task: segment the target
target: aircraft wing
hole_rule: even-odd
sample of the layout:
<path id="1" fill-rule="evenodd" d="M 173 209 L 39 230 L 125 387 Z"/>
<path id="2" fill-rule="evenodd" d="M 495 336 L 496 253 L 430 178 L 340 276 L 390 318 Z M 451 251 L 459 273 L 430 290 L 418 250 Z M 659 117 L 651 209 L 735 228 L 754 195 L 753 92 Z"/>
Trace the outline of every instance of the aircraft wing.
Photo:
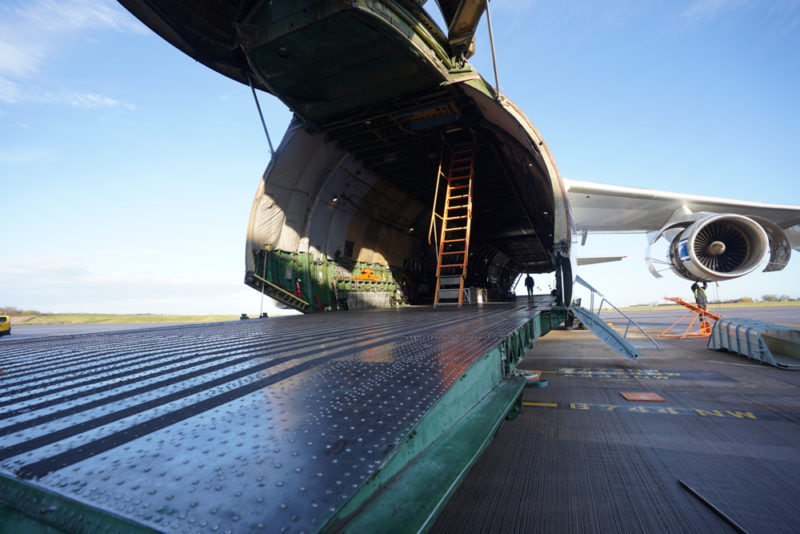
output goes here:
<path id="1" fill-rule="evenodd" d="M 573 220 L 576 231 L 580 233 L 593 232 L 617 233 L 628 232 L 658 232 L 681 211 L 694 213 L 703 212 L 722 214 L 733 214 L 766 219 L 784 230 L 789 238 L 793 249 L 800 250 L 800 206 L 793 206 L 743 201 L 630 187 L 609 185 L 583 181 L 565 180 L 572 211 Z"/>

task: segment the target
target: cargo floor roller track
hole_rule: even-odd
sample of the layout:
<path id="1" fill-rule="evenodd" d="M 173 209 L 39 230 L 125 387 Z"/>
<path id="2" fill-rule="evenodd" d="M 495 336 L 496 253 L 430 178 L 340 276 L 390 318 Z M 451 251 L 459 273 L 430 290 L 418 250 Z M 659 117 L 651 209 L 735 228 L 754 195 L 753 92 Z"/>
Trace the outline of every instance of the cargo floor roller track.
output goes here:
<path id="1" fill-rule="evenodd" d="M 112 524 L 124 529 L 139 527 L 180 532 L 289 532 L 331 530 L 383 521 L 387 508 L 386 487 L 436 503 L 452 491 L 449 485 L 460 477 L 459 460 L 479 454 L 485 440 L 516 401 L 523 385 L 504 376 L 538 337 L 563 319 L 563 312 L 516 306 L 487 306 L 481 309 L 351 313 L 162 328 L 107 334 L 95 334 L 4 343 L 0 363 L 0 513 L 0 519 L 26 526 L 32 518 L 67 531 L 100 531 Z M 409 530 L 420 527 L 435 511 L 429 502 L 403 502 Z M 476 451 L 460 450 L 450 459 L 446 450 L 476 442 Z M 424 472 L 451 480 L 425 481 Z M 430 493 L 438 483 L 446 490 Z"/>

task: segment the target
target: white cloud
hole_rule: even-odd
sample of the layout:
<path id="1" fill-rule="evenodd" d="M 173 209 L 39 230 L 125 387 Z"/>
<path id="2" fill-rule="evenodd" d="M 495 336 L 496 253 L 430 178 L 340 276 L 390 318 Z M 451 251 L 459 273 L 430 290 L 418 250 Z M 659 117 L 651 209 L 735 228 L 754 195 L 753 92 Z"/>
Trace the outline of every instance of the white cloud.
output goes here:
<path id="1" fill-rule="evenodd" d="M 52 150 L 46 149 L 37 149 L 15 150 L 6 148 L 2 148 L 0 151 L 0 163 L 13 164 L 27 163 L 41 161 L 50 158 L 53 154 Z M 24 124 L 19 126 L 25 128 Z"/>
<path id="2" fill-rule="evenodd" d="M 77 32 L 87 29 L 113 29 L 119 31 L 142 33 L 146 33 L 144 27 L 137 22 L 114 2 L 106 0 L 76 0 L 61 2 L 50 0 L 41 0 L 37 2 L 24 3 L 24 7 L 19 7 L 14 10 L 22 20 L 33 24 L 39 29 L 49 33 L 68 33 Z"/>
<path id="3" fill-rule="evenodd" d="M 56 259 L 46 256 L 25 260 L 14 258 L 0 261 L 0 305 L 14 305 L 51 312 L 167 313 L 225 313 L 256 312 L 258 294 L 243 284 L 238 274 L 196 273 L 192 276 L 166 276 L 152 271 L 127 269 L 122 258 L 114 268 L 99 253 L 59 255 Z M 116 252 L 108 249 L 104 254 Z"/>
<path id="4" fill-rule="evenodd" d="M 115 99 L 94 93 L 63 90 L 44 90 L 40 86 L 30 84 L 29 80 L 39 76 L 62 50 L 89 32 L 107 30 L 132 33 L 148 33 L 147 29 L 115 3 L 108 0 L 70 0 L 63 2 L 48 0 L 36 0 L 31 2 L 18 2 L 0 6 L 0 102 L 11 104 L 26 102 L 66 103 L 83 107 L 106 107 L 120 105 Z"/>
<path id="5" fill-rule="evenodd" d="M 775 35 L 786 36 L 796 35 L 797 29 L 800 25 L 800 0 L 787 0 L 782 2 L 774 2 L 770 7 L 767 13 L 768 21 L 771 27 L 772 31 Z"/>
<path id="6" fill-rule="evenodd" d="M 102 95 L 91 93 L 80 94 L 78 93 L 73 93 L 70 97 L 70 103 L 75 106 L 87 108 L 108 107 L 113 107 L 121 104 L 116 100 Z"/>
<path id="7" fill-rule="evenodd" d="M 715 17 L 722 12 L 748 3 L 749 0 L 697 0 L 682 13 L 685 17 L 697 20 L 711 18 Z"/>
<path id="8" fill-rule="evenodd" d="M 138 109 L 134 105 L 120 101 L 104 95 L 92 92 L 78 92 L 67 88 L 55 89 L 47 89 L 36 84 L 19 83 L 0 77 L 0 103 L 13 104 L 28 103 L 51 104 L 66 104 L 76 107 L 89 109 L 94 108 L 110 108 L 119 106 L 132 110 Z"/>
<path id="9" fill-rule="evenodd" d="M 765 34 L 777 39 L 781 39 L 794 36 L 800 26 L 800 0 L 760 0 L 756 2 L 752 0 L 696 0 L 681 14 L 685 17 L 697 22 L 714 19 L 733 13 L 749 10 L 750 24 L 763 26 L 770 30 Z"/>
<path id="10" fill-rule="evenodd" d="M 20 42 L 18 32 L 14 26 L 0 24 L 0 74 L 16 77 L 27 77 L 33 74 L 42 62 L 46 54 L 44 46 L 32 40 Z"/>
<path id="11" fill-rule="evenodd" d="M 23 93 L 19 85 L 1 76 L 0 77 L 0 102 L 11 104 L 18 102 L 22 97 Z"/>

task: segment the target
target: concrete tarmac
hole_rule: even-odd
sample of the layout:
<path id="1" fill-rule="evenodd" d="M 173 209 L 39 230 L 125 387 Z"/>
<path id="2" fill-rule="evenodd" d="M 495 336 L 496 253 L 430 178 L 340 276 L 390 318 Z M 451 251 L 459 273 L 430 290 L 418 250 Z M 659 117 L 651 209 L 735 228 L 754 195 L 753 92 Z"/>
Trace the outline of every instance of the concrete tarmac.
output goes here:
<path id="1" fill-rule="evenodd" d="M 741 308 L 727 308 L 723 305 L 719 306 L 711 305 L 708 310 L 726 319 L 735 318 L 747 318 L 783 325 L 800 330 L 800 307 L 788 306 Z M 685 315 L 688 310 L 671 310 L 667 309 L 652 311 L 632 311 L 624 313 L 643 327 L 653 327 L 664 326 L 656 334 Z M 617 323 L 626 319 L 615 311 L 604 311 L 599 315 L 604 319 Z"/>
<path id="2" fill-rule="evenodd" d="M 8 340 L 27 339 L 31 339 L 55 336 L 65 336 L 85 334 L 124 331 L 141 329 L 173 326 L 180 323 L 133 323 L 129 324 L 84 324 L 62 325 L 16 325 L 12 324 L 12 335 L 0 337 L 0 343 L 4 339 Z"/>
<path id="3" fill-rule="evenodd" d="M 706 339 L 658 339 L 661 350 L 654 348 L 642 334 L 630 335 L 643 355 L 634 363 L 614 353 L 588 331 L 551 331 L 528 354 L 521 367 L 541 370 L 549 386 L 525 390 L 523 413 L 505 424 L 457 490 L 435 524 L 433 533 L 495 532 L 514 533 L 539 532 L 614 533 L 705 532 L 800 533 L 800 372 L 782 370 L 753 362 L 740 355 L 706 349 Z M 757 308 L 753 310 L 737 310 L 737 315 L 789 325 L 799 324 L 800 309 Z M 653 337 L 680 317 L 669 313 L 637 312 Z M 627 400 L 624 393 L 647 393 L 664 400 Z"/>

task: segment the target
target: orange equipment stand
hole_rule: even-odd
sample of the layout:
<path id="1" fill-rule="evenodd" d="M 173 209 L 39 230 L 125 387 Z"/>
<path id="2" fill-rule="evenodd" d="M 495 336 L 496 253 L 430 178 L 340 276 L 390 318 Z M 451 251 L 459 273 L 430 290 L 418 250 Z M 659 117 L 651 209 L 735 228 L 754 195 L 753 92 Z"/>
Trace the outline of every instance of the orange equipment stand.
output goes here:
<path id="1" fill-rule="evenodd" d="M 685 301 L 679 297 L 665 297 L 665 299 L 681 305 L 690 310 L 668 328 L 656 336 L 657 338 L 668 337 L 672 337 L 682 339 L 693 337 L 708 337 L 711 333 L 711 325 L 708 319 L 716 321 L 720 319 L 719 315 L 700 308 L 696 305 Z M 669 333 L 675 326 L 689 316 L 689 323 L 681 333 Z M 699 318 L 699 329 L 694 328 Z"/>

